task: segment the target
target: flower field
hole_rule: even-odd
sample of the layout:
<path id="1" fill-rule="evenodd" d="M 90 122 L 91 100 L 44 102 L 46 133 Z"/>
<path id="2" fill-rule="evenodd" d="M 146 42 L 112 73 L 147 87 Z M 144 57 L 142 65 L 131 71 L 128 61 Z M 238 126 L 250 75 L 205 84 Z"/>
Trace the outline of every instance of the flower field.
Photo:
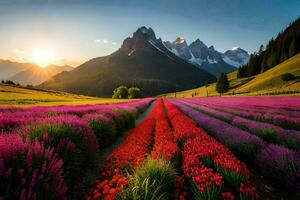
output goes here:
<path id="1" fill-rule="evenodd" d="M 166 99 L 158 99 L 154 109 L 145 121 L 133 129 L 122 144 L 118 148 L 108 159 L 103 171 L 100 175 L 95 187 L 91 190 L 87 199 L 112 199 L 121 198 L 127 195 L 128 191 L 133 192 L 130 185 L 133 178 L 136 182 L 136 175 L 145 170 L 145 162 L 147 165 L 149 159 L 167 161 L 176 172 L 176 181 L 174 181 L 175 187 L 166 187 L 167 183 L 163 185 L 157 185 L 158 189 L 151 195 L 143 198 L 148 199 L 156 199 L 159 197 L 166 199 L 258 199 L 259 195 L 251 182 L 251 174 L 246 165 L 231 153 L 229 149 L 210 136 L 188 117 Z M 151 174 L 143 178 L 151 180 Z M 159 179 L 159 174 L 156 182 L 165 181 Z M 135 185 L 137 187 L 143 187 L 143 184 Z M 146 195 L 139 191 L 137 195 Z"/>
<path id="2" fill-rule="evenodd" d="M 295 191 L 295 195 L 300 189 L 300 156 L 299 152 L 300 144 L 300 132 L 298 128 L 300 116 L 299 113 L 299 105 L 300 99 L 297 97 L 277 97 L 273 100 L 265 97 L 257 98 L 252 97 L 250 98 L 219 98 L 185 99 L 171 100 L 171 102 L 178 106 L 181 110 L 193 119 L 202 128 L 229 148 L 239 158 L 250 165 L 254 165 L 265 174 L 281 183 L 286 187 Z"/>
<path id="3" fill-rule="evenodd" d="M 66 106 L 48 107 L 33 107 L 29 108 L 13 107 L 2 107 L 0 115 L 0 199 L 64 199 L 71 195 L 72 188 L 79 184 L 87 171 L 97 167 L 98 157 L 101 149 L 113 142 L 119 135 L 123 131 L 133 126 L 138 115 L 145 110 L 153 99 L 144 99 L 126 103 L 103 105 Z"/>
<path id="4" fill-rule="evenodd" d="M 95 182 L 91 185 L 86 200 L 143 199 L 168 199 L 239 200 L 273 199 L 274 195 L 266 193 L 258 176 L 270 182 L 275 182 L 280 185 L 279 191 L 291 191 L 287 199 L 298 199 L 300 187 L 300 132 L 298 126 L 300 99 L 296 97 L 276 97 L 276 101 L 270 97 L 252 98 L 217 98 L 169 99 L 157 98 L 152 109 L 143 121 L 135 126 L 135 120 L 139 114 L 145 111 L 154 99 L 146 99 L 123 103 L 102 105 L 40 107 L 23 108 L 9 107 L 1 107 L 0 122 L 1 133 L 0 138 L 0 199 L 76 199 L 72 193 L 83 180 L 90 169 L 97 169 L 99 156 L 104 150 L 114 144 L 123 131 L 127 130 L 125 138 L 113 149 L 102 164 Z"/>

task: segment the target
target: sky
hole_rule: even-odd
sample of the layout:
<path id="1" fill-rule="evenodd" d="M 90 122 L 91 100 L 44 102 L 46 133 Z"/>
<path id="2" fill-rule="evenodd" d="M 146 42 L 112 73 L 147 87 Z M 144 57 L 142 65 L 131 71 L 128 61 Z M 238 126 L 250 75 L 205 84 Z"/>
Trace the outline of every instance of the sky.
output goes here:
<path id="1" fill-rule="evenodd" d="M 117 50 L 121 46 L 124 39 L 129 36 L 141 26 L 152 27 L 157 36 L 165 40 L 173 41 L 179 36 L 184 37 L 189 44 L 198 38 L 209 46 L 213 45 L 219 51 L 223 52 L 234 47 L 238 46 L 251 53 L 258 50 L 260 44 L 265 44 L 274 37 L 291 22 L 300 16 L 300 0 L 166 0 L 34 0 L 0 0 L 0 58 L 15 60 L 21 62 L 40 62 L 47 61 L 56 64 L 69 64 L 75 66 L 92 58 L 107 55 Z"/>

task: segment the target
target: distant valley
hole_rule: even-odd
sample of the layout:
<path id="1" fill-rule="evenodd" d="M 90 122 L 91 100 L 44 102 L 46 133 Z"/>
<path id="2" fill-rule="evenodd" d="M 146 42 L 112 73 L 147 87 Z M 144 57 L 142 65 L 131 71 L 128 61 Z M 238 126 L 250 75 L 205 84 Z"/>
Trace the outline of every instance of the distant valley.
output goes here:
<path id="1" fill-rule="evenodd" d="M 16 83 L 18 83 L 22 85 L 38 85 L 47 80 L 55 75 L 64 71 L 69 71 L 75 69 L 72 67 L 67 65 L 63 66 L 50 65 L 46 67 L 40 67 L 37 65 L 33 63 L 23 63 L 15 62 L 7 60 L 0 60 L 0 80 L 10 80 Z"/>

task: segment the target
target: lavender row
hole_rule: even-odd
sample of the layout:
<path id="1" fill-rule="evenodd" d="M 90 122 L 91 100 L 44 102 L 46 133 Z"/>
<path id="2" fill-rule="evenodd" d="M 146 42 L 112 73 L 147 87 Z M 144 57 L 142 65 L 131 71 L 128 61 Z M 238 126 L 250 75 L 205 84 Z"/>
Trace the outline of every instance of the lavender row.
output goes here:
<path id="1" fill-rule="evenodd" d="M 280 114 L 289 117 L 299 117 L 300 115 L 300 109 L 299 111 L 297 107 L 279 107 L 275 105 L 271 105 L 267 106 L 268 105 L 262 105 L 260 102 L 258 105 L 258 102 L 264 100 L 257 97 L 256 96 L 257 99 L 256 104 L 250 103 L 244 99 L 246 101 L 238 101 L 234 100 L 232 101 L 228 101 L 220 100 L 220 102 L 216 101 L 216 99 L 212 101 L 209 101 L 212 99 L 208 98 L 196 99 L 195 98 L 191 99 L 186 99 L 187 101 L 192 100 L 192 101 L 197 100 L 199 103 L 207 105 L 218 106 L 222 106 L 228 108 L 235 109 L 237 106 L 240 110 L 247 111 L 252 111 L 262 113 L 271 113 Z M 231 99 L 233 98 L 229 98 L 227 99 Z M 276 99 L 273 100 L 276 101 Z"/>
<path id="2" fill-rule="evenodd" d="M 43 107 L 32 107 L 28 108 L 10 107 L 6 107 L 2 108 L 2 112 L 0 114 L 0 132 L 11 131 L 18 127 L 22 126 L 22 125 L 34 122 L 44 118 L 49 118 L 54 116 L 65 115 L 75 115 L 81 117 L 87 114 L 96 113 L 100 113 L 103 115 L 111 115 L 112 112 L 118 110 L 125 110 L 130 111 L 137 114 L 141 112 L 153 99 L 145 99 L 137 101 L 129 102 L 120 104 L 98 105 L 91 105 L 69 106 Z"/>
<path id="3" fill-rule="evenodd" d="M 216 117 L 242 129 L 246 130 L 258 136 L 263 139 L 267 142 L 276 143 L 284 146 L 291 149 L 300 150 L 300 132 L 293 130 L 287 130 L 277 126 L 271 124 L 260 122 L 255 121 L 244 118 L 228 113 L 219 111 L 202 105 L 192 101 L 188 101 L 188 105 L 193 107 L 212 116 Z M 186 102 L 182 99 L 181 102 Z"/>
<path id="4" fill-rule="evenodd" d="M 300 130 L 300 116 L 296 117 L 291 117 L 280 114 L 264 112 L 258 112 L 254 110 L 245 110 L 241 109 L 237 104 L 235 107 L 226 107 L 226 103 L 225 105 L 221 105 L 209 104 L 208 106 L 211 108 L 221 111 L 247 118 L 258 121 L 266 122 L 274 124 L 279 126 L 283 128 L 296 130 Z M 192 101 L 193 103 L 198 102 L 196 103 L 204 105 L 201 102 L 204 100 L 196 99 L 190 99 L 186 101 Z"/>
<path id="5" fill-rule="evenodd" d="M 174 100 L 170 101 L 177 106 L 199 124 L 203 128 L 205 129 L 217 139 L 230 148 L 234 153 L 238 155 L 243 159 L 249 162 L 255 160 L 255 164 L 260 167 L 260 169 L 271 176 L 287 185 L 292 187 L 296 189 L 300 189 L 300 157 L 299 153 L 293 150 L 277 145 L 272 144 L 268 145 L 258 138 L 252 135 L 247 132 L 232 126 L 230 124 L 206 115 L 197 111 L 181 102 Z"/>
<path id="6" fill-rule="evenodd" d="M 281 108 L 287 110 L 289 110 L 300 111 L 300 97 L 298 96 L 280 96 L 282 97 L 277 96 L 274 96 L 270 97 L 228 97 L 224 98 L 216 97 L 202 98 L 198 98 L 200 103 L 209 103 L 217 105 L 231 105 L 236 106 L 234 105 L 251 106 L 259 106 L 277 108 Z"/>
<path id="7" fill-rule="evenodd" d="M 260 138 L 245 131 L 231 125 L 221 120 L 211 117 L 196 110 L 178 101 L 172 100 L 170 101 L 177 106 L 199 124 L 199 126 L 205 129 L 205 130 L 231 149 L 235 154 L 245 159 L 248 158 L 253 158 L 254 154 L 261 148 L 266 145 Z"/>

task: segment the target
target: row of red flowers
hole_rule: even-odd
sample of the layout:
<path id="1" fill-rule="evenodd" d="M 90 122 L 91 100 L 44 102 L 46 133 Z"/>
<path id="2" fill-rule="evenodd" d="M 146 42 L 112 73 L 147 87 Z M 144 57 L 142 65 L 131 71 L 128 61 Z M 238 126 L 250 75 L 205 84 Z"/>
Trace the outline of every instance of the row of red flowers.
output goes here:
<path id="1" fill-rule="evenodd" d="M 151 145 L 153 138 L 153 133 L 155 125 L 155 118 L 159 109 L 157 104 L 146 120 L 145 120 L 137 126 L 133 128 L 125 139 L 123 143 L 110 155 L 107 160 L 101 174 L 99 178 L 96 182 L 96 186 L 89 192 L 87 199 L 89 200 L 92 199 L 107 199 L 107 200 L 116 198 L 116 194 L 122 192 L 124 187 L 126 187 L 128 183 L 123 173 L 125 174 L 132 169 L 137 166 L 141 165 L 145 158 L 147 154 L 151 152 Z"/>
<path id="2" fill-rule="evenodd" d="M 160 109 L 158 110 L 156 118 L 155 136 L 154 141 L 155 141 L 153 151 L 152 149 L 151 157 L 154 159 L 158 159 L 162 158 L 166 160 L 171 162 L 173 165 L 178 167 L 179 163 L 180 154 L 181 154 L 180 150 L 174 137 L 174 133 L 171 129 L 167 114 L 164 105 L 164 101 L 161 99 L 157 99 L 157 103 Z M 188 196 L 188 192 L 187 191 L 188 189 L 185 183 L 185 181 L 184 176 L 180 176 L 177 178 L 175 190 L 174 199 L 178 199 L 183 200 Z"/>
<path id="3" fill-rule="evenodd" d="M 173 133 L 170 127 L 166 113 L 164 107 L 162 99 L 158 99 L 157 101 L 157 105 L 158 109 L 156 113 L 156 124 L 155 129 L 154 146 L 152 151 L 151 156 L 154 159 L 162 158 L 169 161 L 173 158 L 178 154 L 180 153 L 180 150 L 174 140 Z"/>
<path id="4" fill-rule="evenodd" d="M 125 140 L 109 157 L 95 186 L 88 195 L 87 199 L 116 199 L 116 193 L 121 193 L 128 183 L 125 177 L 128 172 L 130 173 L 133 168 L 140 166 L 148 154 L 154 159 L 163 159 L 169 161 L 181 152 L 174 139 L 173 133 L 170 127 L 162 99 L 158 99 L 155 107 L 146 120 L 139 125 L 133 128 Z M 178 183 L 183 179 L 178 178 Z M 120 184 L 118 178 L 122 180 Z"/>
<path id="5" fill-rule="evenodd" d="M 211 137 L 203 130 L 197 127 L 194 122 L 173 105 L 166 100 L 165 103 L 173 129 L 175 136 L 178 141 L 182 140 L 186 140 L 182 151 L 183 163 L 182 169 L 185 176 L 191 183 L 193 193 L 200 198 L 209 199 L 213 197 L 217 198 L 221 195 L 224 199 L 233 199 L 234 197 L 233 193 L 229 192 L 221 193 L 227 190 L 224 179 L 229 183 L 229 188 L 238 188 L 239 195 L 241 199 L 257 199 L 258 197 L 255 188 L 249 182 L 250 173 L 245 164 L 241 162 L 223 145 Z"/>

